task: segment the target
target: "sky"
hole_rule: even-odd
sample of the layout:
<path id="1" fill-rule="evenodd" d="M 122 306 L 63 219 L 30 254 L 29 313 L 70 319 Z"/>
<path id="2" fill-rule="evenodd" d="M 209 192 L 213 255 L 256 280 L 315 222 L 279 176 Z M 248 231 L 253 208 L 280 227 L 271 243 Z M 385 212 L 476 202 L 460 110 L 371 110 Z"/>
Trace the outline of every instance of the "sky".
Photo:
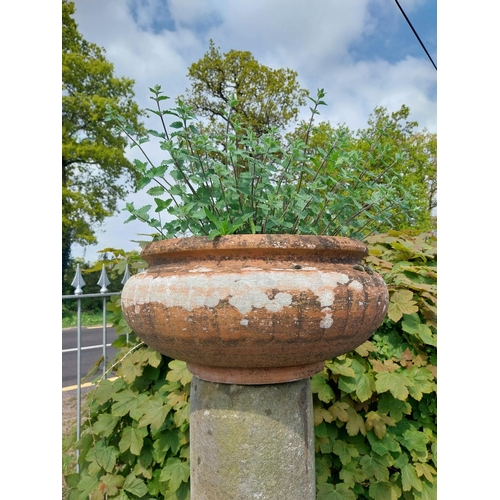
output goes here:
<path id="1" fill-rule="evenodd" d="M 174 98 L 184 93 L 191 84 L 187 76 L 189 66 L 203 57 L 211 39 L 223 54 L 231 50 L 250 51 L 258 62 L 272 68 L 288 68 L 297 72 L 300 85 L 315 96 L 317 88 L 325 89 L 328 106 L 321 109 L 321 119 L 329 121 L 332 125 L 345 124 L 355 130 L 366 126 L 370 113 L 378 106 L 384 106 L 390 111 L 396 111 L 404 104 L 411 109 L 410 119 L 418 121 L 420 129 L 437 132 L 437 72 L 394 1 L 382 0 L 272 0 L 105 0 L 75 0 L 75 20 L 83 37 L 105 49 L 107 59 L 114 64 L 115 76 L 134 79 L 135 100 L 141 108 L 150 107 L 149 87 L 159 84 L 167 95 Z M 148 239 L 138 234 L 151 233 L 151 229 L 137 221 L 124 225 L 129 212 L 122 212 L 107 220 L 97 231 L 98 244 L 84 248 L 73 244 L 72 257 L 81 257 L 90 262 L 97 260 L 100 250 L 109 247 L 131 250 L 140 248 L 134 241 Z M 400 4 L 437 66 L 437 0 L 399 0 Z M 117 206 L 122 209 L 130 200 L 140 207 L 150 201 L 143 191 L 131 195 Z M 136 150 L 127 151 L 127 157 L 132 160 L 137 157 Z M 147 119 L 146 125 L 157 129 L 157 124 Z M 299 116 L 306 117 L 308 110 L 307 105 Z"/>

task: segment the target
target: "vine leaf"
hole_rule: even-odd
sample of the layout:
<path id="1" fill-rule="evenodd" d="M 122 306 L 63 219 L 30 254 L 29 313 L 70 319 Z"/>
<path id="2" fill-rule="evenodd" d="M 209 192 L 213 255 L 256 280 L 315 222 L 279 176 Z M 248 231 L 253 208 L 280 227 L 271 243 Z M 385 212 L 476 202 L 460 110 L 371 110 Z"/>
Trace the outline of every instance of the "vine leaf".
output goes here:
<path id="1" fill-rule="evenodd" d="M 312 377 L 311 382 L 311 386 L 313 394 L 316 393 L 321 401 L 328 403 L 336 398 L 333 391 L 326 381 L 320 374 L 317 374 Z"/>
<path id="2" fill-rule="evenodd" d="M 335 419 L 334 418 L 330 412 L 324 408 L 318 406 L 314 406 L 313 409 L 313 415 L 314 425 L 317 426 L 322 422 L 325 421 L 329 423 L 333 421 Z"/>
<path id="3" fill-rule="evenodd" d="M 386 454 L 390 452 L 401 453 L 401 448 L 398 442 L 394 438 L 391 434 L 387 434 L 381 439 L 377 437 L 372 433 L 367 434 L 368 439 L 373 451 L 381 456 Z"/>
<path id="4" fill-rule="evenodd" d="M 404 414 L 411 414 L 412 408 L 410 404 L 406 401 L 403 401 L 395 398 L 389 393 L 385 393 L 380 396 L 378 404 L 378 411 L 384 414 L 388 414 L 397 422 L 402 419 Z"/>
<path id="5" fill-rule="evenodd" d="M 186 362 L 177 360 L 172 360 L 168 365 L 170 369 L 167 375 L 167 380 L 173 382 L 180 381 L 181 385 L 185 385 L 192 381 L 192 374 L 188 371 Z"/>
<path id="6" fill-rule="evenodd" d="M 356 496 L 345 483 L 339 483 L 335 485 L 328 483 L 320 483 L 318 486 L 318 491 L 317 500 L 355 500 Z"/>
<path id="7" fill-rule="evenodd" d="M 428 437 L 422 432 L 415 430 L 409 429 L 403 433 L 402 438 L 400 438 L 400 442 L 410 451 L 423 452 L 427 452 L 427 447 Z"/>
<path id="8" fill-rule="evenodd" d="M 143 444 L 144 437 L 145 433 L 143 429 L 139 429 L 129 426 L 124 429 L 123 432 L 122 437 L 119 443 L 119 446 L 121 453 L 129 449 L 131 453 L 138 456 L 140 454 Z"/>
<path id="9" fill-rule="evenodd" d="M 431 330 L 427 325 L 421 323 L 418 314 L 409 314 L 411 315 L 406 315 L 402 323 L 402 329 L 406 332 L 416 336 L 425 344 L 430 345 L 436 347 L 437 343 L 436 339 Z"/>
<path id="10" fill-rule="evenodd" d="M 354 484 L 363 482 L 366 478 L 365 473 L 357 466 L 360 464 L 353 460 L 342 467 L 341 471 L 339 473 L 339 477 L 343 480 L 345 484 L 351 488 L 352 488 L 356 485 Z"/>
<path id="11" fill-rule="evenodd" d="M 332 452 L 338 455 L 343 465 L 345 465 L 352 461 L 351 459 L 359 456 L 359 452 L 355 446 L 355 445 L 347 443 L 341 440 L 337 439 L 334 443 L 332 447 Z"/>
<path id="12" fill-rule="evenodd" d="M 403 373 L 391 372 L 387 372 L 383 372 L 377 373 L 375 384 L 377 392 L 380 393 L 390 391 L 395 398 L 403 401 L 406 400 L 409 394 L 408 386 L 412 386 L 413 384 Z"/>
<path id="13" fill-rule="evenodd" d="M 188 461 L 182 461 L 181 459 L 174 457 L 168 458 L 165 466 L 162 470 L 160 476 L 160 481 L 169 481 L 170 489 L 174 491 L 178 490 L 182 482 L 187 482 L 189 478 L 190 472 L 190 466 Z"/>
<path id="14" fill-rule="evenodd" d="M 155 429 L 159 429 L 163 424 L 167 415 L 171 408 L 169 405 L 163 404 L 159 399 L 153 399 L 148 401 L 145 413 L 141 418 L 138 423 L 138 427 L 142 427 L 150 425 Z"/>
<path id="15" fill-rule="evenodd" d="M 370 484 L 369 491 L 370 497 L 376 500 L 397 500 L 400 498 L 401 492 L 397 486 L 388 481 L 383 481 Z"/>
<path id="16" fill-rule="evenodd" d="M 380 414 L 374 411 L 370 411 L 366 416 L 365 428 L 369 431 L 373 429 L 377 437 L 381 439 L 386 435 L 386 425 L 393 426 L 395 425 L 395 421 L 389 416 Z"/>
<path id="17" fill-rule="evenodd" d="M 145 496 L 148 492 L 148 489 L 146 485 L 142 480 L 138 478 L 133 474 L 129 474 L 125 479 L 122 489 L 139 497 Z"/>
<path id="18" fill-rule="evenodd" d="M 95 453 L 96 459 L 106 472 L 112 472 L 117 460 L 119 454 L 117 449 L 113 446 L 108 446 L 106 447 L 96 447 L 96 451 Z"/>
<path id="19" fill-rule="evenodd" d="M 100 478 L 102 482 L 105 486 L 103 493 L 110 495 L 115 495 L 118 493 L 119 489 L 123 487 L 124 482 L 125 478 L 123 476 L 110 474 L 107 474 Z"/>
<path id="20" fill-rule="evenodd" d="M 356 394 L 360 401 L 363 402 L 369 399 L 372 395 L 375 388 L 374 380 L 372 376 L 366 373 L 362 373 L 357 379 Z"/>
<path id="21" fill-rule="evenodd" d="M 403 314 L 409 314 L 413 313 L 418 312 L 418 307 L 413 299 L 413 293 L 409 290 L 404 289 L 402 290 L 398 290 L 391 294 L 390 300 L 388 308 L 388 316 L 392 321 L 397 322 L 403 317 Z"/>
<path id="22" fill-rule="evenodd" d="M 348 403 L 338 401 L 331 405 L 328 410 L 334 420 L 336 419 L 342 422 L 346 422 L 349 420 L 349 416 L 346 410 L 350 407 Z"/>
<path id="23" fill-rule="evenodd" d="M 408 463 L 401 468 L 401 478 L 404 491 L 409 491 L 413 488 L 420 492 L 422 491 L 422 481 L 418 478 L 416 473 L 415 468 L 412 464 Z"/>
<path id="24" fill-rule="evenodd" d="M 348 420 L 346 425 L 346 429 L 349 436 L 355 436 L 360 432 L 364 437 L 366 434 L 366 429 L 364 420 L 362 416 L 358 413 L 351 407 L 347 407 Z"/>
<path id="25" fill-rule="evenodd" d="M 118 421 L 118 417 L 116 417 L 110 414 L 101 414 L 93 426 L 94 432 L 104 437 L 110 436 L 114 429 Z"/>
<path id="26" fill-rule="evenodd" d="M 361 458 L 360 463 L 363 471 L 368 478 L 375 477 L 377 481 L 388 481 L 389 477 L 389 472 L 388 468 L 393 464 L 393 459 L 388 455 L 379 456 L 377 454 L 373 455 L 365 455 Z M 384 498 L 390 498 L 389 496 Z"/>
<path id="27" fill-rule="evenodd" d="M 430 464 L 426 463 L 421 463 L 417 462 L 415 465 L 415 469 L 418 476 L 420 477 L 423 475 L 429 482 L 433 483 L 434 481 L 434 477 L 437 473 L 436 471 Z"/>

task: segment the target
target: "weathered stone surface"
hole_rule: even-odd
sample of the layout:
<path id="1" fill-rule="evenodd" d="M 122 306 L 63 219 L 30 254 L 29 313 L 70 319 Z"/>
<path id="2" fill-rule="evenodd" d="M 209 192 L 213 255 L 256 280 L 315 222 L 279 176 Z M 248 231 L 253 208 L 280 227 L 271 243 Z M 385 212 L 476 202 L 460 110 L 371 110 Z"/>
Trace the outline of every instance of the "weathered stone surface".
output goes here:
<path id="1" fill-rule="evenodd" d="M 191 499 L 199 500 L 315 500 L 314 430 L 310 379 L 274 385 L 244 386 L 206 382 L 194 376 L 191 387 L 190 444 L 191 468 Z"/>

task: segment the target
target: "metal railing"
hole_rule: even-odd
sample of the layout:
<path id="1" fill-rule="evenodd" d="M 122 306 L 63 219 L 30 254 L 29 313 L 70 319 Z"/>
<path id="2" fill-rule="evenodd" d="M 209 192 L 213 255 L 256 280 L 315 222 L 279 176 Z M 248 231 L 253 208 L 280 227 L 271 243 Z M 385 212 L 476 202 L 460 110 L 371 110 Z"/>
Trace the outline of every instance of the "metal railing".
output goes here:
<path id="1" fill-rule="evenodd" d="M 103 264 L 101 275 L 97 284 L 101 286 L 100 293 L 96 293 L 84 294 L 82 288 L 86 285 L 78 263 L 76 273 L 71 285 L 75 290 L 73 295 L 62 295 L 63 300 L 77 300 L 77 348 L 65 349 L 61 353 L 76 351 L 77 355 L 76 378 L 77 376 L 77 411 L 77 421 L 76 436 L 78 441 L 80 439 L 81 427 L 81 391 L 82 387 L 81 358 L 82 350 L 87 349 L 82 346 L 82 322 L 81 318 L 82 308 L 82 299 L 93 298 L 100 298 L 102 301 L 103 325 L 102 347 L 103 351 L 103 362 L 102 366 L 103 378 L 107 377 L 106 367 L 107 365 L 107 347 L 110 347 L 107 343 L 107 332 L 106 303 L 109 297 L 122 294 L 120 292 L 109 292 L 107 288 L 110 282 L 106 272 L 106 266 Z M 130 276 L 129 268 L 127 263 L 126 269 L 121 284 L 124 285 Z M 76 471 L 80 473 L 80 468 L 78 463 L 79 453 L 79 449 L 76 452 Z M 92 346 L 88 348 L 98 348 L 102 346 Z"/>

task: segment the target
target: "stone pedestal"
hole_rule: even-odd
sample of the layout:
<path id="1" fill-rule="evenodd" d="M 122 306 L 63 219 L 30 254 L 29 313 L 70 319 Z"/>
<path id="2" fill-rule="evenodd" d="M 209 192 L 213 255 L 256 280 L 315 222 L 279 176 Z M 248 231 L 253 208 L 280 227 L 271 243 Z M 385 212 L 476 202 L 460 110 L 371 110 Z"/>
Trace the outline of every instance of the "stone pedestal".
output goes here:
<path id="1" fill-rule="evenodd" d="M 191 386 L 190 445 L 191 467 L 191 500 L 315 500 L 315 464 L 312 395 L 309 378 L 291 382 L 269 385 L 238 385 L 209 382 L 194 377 Z"/>

